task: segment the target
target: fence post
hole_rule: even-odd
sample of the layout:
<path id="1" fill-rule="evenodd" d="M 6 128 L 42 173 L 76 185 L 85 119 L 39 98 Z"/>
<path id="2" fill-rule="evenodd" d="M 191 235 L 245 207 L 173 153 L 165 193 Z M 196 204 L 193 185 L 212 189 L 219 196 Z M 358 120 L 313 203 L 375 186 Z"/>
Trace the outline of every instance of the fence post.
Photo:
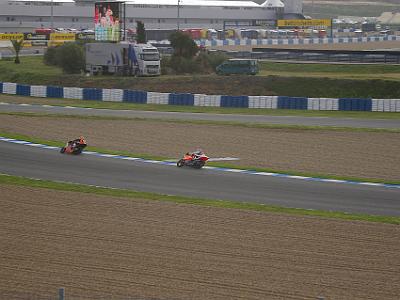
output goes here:
<path id="1" fill-rule="evenodd" d="M 63 288 L 59 288 L 59 296 L 58 300 L 65 300 L 65 289 Z"/>

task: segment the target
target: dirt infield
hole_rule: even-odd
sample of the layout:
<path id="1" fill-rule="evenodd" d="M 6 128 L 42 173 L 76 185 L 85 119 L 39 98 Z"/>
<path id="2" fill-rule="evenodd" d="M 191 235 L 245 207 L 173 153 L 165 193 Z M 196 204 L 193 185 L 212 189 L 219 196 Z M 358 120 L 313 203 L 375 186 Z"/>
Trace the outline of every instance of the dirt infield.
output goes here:
<path id="1" fill-rule="evenodd" d="M 318 295 L 330 299 L 397 299 L 400 292 L 399 272 L 400 264 L 400 232 L 398 226 L 394 225 L 344 221 L 226 209 L 201 207 L 159 202 L 116 198 L 69 192 L 0 185 L 1 196 L 0 207 L 0 299 L 56 299 L 58 287 L 65 287 L 67 300 L 88 299 L 206 299 L 316 299 Z"/>
<path id="2" fill-rule="evenodd" d="M 83 134 L 87 139 L 89 144 L 100 148 L 148 154 L 173 158 L 177 158 L 185 152 L 200 147 L 212 157 L 237 157 L 241 160 L 234 163 L 243 166 L 249 166 L 269 168 L 279 170 L 287 170 L 369 178 L 378 178 L 390 180 L 400 180 L 399 170 L 400 158 L 398 151 L 400 147 L 400 133 L 384 133 L 341 131 L 273 129 L 251 128 L 234 126 L 179 124 L 155 121 L 115 120 L 89 120 L 61 118 L 12 116 L 0 115 L 0 131 L 16 133 L 44 139 L 66 141 Z"/>

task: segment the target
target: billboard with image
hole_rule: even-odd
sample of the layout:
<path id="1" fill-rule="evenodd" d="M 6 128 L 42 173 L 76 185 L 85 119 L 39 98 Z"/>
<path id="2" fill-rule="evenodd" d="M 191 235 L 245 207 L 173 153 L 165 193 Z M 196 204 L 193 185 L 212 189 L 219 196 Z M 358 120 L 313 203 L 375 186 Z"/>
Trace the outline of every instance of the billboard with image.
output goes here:
<path id="1" fill-rule="evenodd" d="M 95 5 L 94 17 L 95 27 L 95 40 L 100 41 L 111 41 L 118 42 L 120 41 L 121 31 L 120 25 L 121 21 L 120 15 L 121 9 L 121 2 L 96 2 Z"/>

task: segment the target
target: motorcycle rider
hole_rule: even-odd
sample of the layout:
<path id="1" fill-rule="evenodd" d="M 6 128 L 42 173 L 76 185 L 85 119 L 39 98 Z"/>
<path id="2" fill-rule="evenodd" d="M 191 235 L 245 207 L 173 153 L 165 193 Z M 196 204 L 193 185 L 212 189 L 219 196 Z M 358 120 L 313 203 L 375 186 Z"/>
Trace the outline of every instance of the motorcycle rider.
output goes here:
<path id="1" fill-rule="evenodd" d="M 201 150 L 197 150 L 193 152 L 192 153 L 191 155 L 193 160 L 198 159 L 203 153 L 203 151 Z"/>
<path id="2" fill-rule="evenodd" d="M 80 144 L 86 144 L 86 141 L 84 137 L 82 136 L 79 137 L 79 138 L 68 142 L 69 146 L 70 144 L 72 148 L 73 148 Z"/>

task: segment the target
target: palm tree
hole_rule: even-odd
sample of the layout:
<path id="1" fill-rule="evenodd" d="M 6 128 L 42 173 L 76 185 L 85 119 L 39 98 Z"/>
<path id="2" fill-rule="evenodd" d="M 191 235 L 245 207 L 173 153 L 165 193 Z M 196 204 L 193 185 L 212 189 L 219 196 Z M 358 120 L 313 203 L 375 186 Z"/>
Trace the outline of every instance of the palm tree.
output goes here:
<path id="1" fill-rule="evenodd" d="M 20 39 L 18 40 L 11 40 L 11 42 L 13 46 L 14 51 L 16 56 L 15 57 L 15 63 L 18 64 L 20 63 L 19 54 L 19 53 L 23 47 L 23 45 L 24 39 Z"/>

